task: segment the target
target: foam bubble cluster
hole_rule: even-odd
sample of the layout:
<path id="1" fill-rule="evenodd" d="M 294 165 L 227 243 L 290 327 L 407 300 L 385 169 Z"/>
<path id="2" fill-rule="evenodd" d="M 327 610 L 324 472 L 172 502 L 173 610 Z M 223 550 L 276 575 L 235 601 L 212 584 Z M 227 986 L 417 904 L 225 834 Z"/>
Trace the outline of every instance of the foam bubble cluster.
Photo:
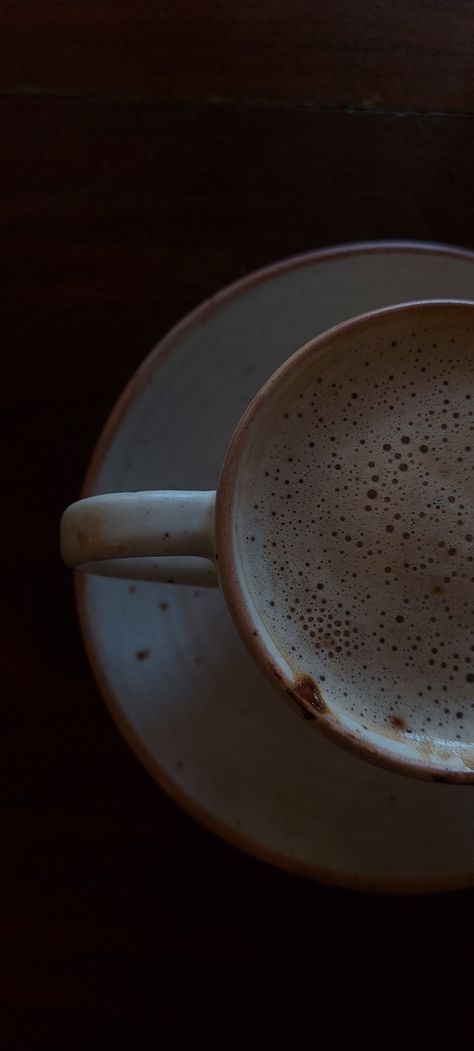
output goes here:
<path id="1" fill-rule="evenodd" d="M 445 336 L 439 343 L 426 328 L 396 338 L 376 334 L 344 356 L 325 352 L 308 367 L 296 385 L 273 405 L 271 420 L 253 442 L 249 475 L 239 526 L 248 586 L 275 642 L 298 676 L 309 675 L 317 682 L 334 712 L 341 708 L 367 728 L 467 743 L 474 740 L 474 388 L 474 348 L 467 346 L 466 334 Z"/>

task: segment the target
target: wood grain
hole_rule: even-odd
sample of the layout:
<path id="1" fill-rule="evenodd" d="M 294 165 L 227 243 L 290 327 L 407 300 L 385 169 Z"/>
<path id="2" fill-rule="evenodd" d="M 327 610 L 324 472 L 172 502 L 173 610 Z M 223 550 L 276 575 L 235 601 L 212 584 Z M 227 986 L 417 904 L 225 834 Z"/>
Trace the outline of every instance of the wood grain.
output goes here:
<path id="1" fill-rule="evenodd" d="M 4 148 L 0 218 L 9 252 L 8 282 L 21 291 L 21 315 L 16 317 L 16 296 L 7 297 L 5 309 L 24 329 L 50 319 L 47 310 L 54 310 L 54 330 L 76 310 L 81 322 L 118 311 L 121 322 L 153 307 L 156 320 L 151 340 L 184 309 L 249 269 L 291 253 L 334 242 L 373 238 L 410 237 L 472 245 L 474 230 L 471 196 L 474 176 L 473 119 L 465 117 L 433 117 L 315 112 L 306 109 L 199 105 L 111 105 L 95 101 L 7 100 L 0 106 L 0 131 Z"/>
<path id="2" fill-rule="evenodd" d="M 82 96 L 105 93 L 118 98 L 181 100 L 258 100 L 310 103 L 320 107 L 473 113 L 474 101 L 474 8 L 470 0 L 434 0 L 421 2 L 380 0 L 336 0 L 332 3 L 309 0 L 244 0 L 240 4 L 221 0 L 119 0 L 53 2 L 49 0 L 21 0 L 3 5 L 0 53 L 0 87 L 5 91 L 69 93 Z"/>

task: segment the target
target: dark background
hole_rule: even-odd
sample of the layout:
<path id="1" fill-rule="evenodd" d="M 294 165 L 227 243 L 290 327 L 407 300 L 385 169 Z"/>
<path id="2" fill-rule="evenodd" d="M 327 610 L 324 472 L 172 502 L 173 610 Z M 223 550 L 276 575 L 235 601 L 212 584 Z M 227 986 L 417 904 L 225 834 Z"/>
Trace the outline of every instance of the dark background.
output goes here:
<path id="1" fill-rule="evenodd" d="M 70 0 L 47 2 L 0 3 L 0 206 L 5 268 L 3 309 L 3 522 L 7 533 L 1 574 L 4 602 L 0 902 L 0 1046 L 29 1049 L 189 1047 L 200 1030 L 226 1047 L 246 1022 L 245 1038 L 270 1047 L 287 1025 L 293 1046 L 303 1046 L 302 1024 L 323 1047 L 373 1037 L 378 1046 L 453 1047 L 457 1028 L 472 1040 L 472 891 L 429 897 L 376 897 L 327 888 L 280 872 L 238 852 L 197 825 L 157 788 L 126 747 L 103 705 L 84 655 L 73 602 L 72 582 L 57 556 L 57 524 L 62 507 L 76 497 L 100 427 L 127 379 L 158 338 L 191 307 L 226 283 L 277 258 L 334 243 L 377 238 L 420 238 L 474 247 L 474 4 L 469 0 L 162 0 Z"/>

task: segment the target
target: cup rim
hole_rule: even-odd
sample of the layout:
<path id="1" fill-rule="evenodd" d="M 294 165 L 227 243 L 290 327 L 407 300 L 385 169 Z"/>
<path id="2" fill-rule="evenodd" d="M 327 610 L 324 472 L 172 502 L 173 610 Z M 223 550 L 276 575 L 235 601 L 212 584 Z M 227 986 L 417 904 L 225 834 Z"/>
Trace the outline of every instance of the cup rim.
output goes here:
<path id="1" fill-rule="evenodd" d="M 234 527 L 239 475 L 252 427 L 262 408 L 281 385 L 293 379 L 315 353 L 342 340 L 360 330 L 365 332 L 385 319 L 401 314 L 405 317 L 433 309 L 447 311 L 469 308 L 474 316 L 474 299 L 432 298 L 412 301 L 365 312 L 331 327 L 302 346 L 273 373 L 256 394 L 242 416 L 234 431 L 226 453 L 217 488 L 215 522 L 215 556 L 219 579 L 227 605 L 242 640 L 272 684 L 304 718 L 312 721 L 318 730 L 338 744 L 367 761 L 402 774 L 426 780 L 458 784 L 474 783 L 474 745 L 472 770 L 463 765 L 455 769 L 443 766 L 442 761 L 431 754 L 424 758 L 401 756 L 373 741 L 370 733 L 359 726 L 355 732 L 339 723 L 324 701 L 318 686 L 313 680 L 290 681 L 287 676 L 287 664 L 275 646 L 271 650 L 265 639 L 266 631 L 262 632 L 261 619 L 251 605 L 238 568 Z M 417 746 L 413 743 L 414 754 Z"/>

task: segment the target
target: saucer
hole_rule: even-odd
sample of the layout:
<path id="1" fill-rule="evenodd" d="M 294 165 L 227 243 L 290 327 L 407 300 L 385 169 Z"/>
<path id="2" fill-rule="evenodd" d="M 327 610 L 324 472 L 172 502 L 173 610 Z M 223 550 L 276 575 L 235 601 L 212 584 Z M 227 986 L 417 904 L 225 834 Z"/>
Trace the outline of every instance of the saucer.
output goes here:
<path id="1" fill-rule="evenodd" d="M 414 780 L 380 769 L 339 749 L 282 703 L 240 642 L 219 590 L 211 588 L 86 577 L 78 579 L 78 603 L 87 649 L 100 689 L 123 735 L 150 773 L 185 809 L 225 839 L 260 858 L 300 874 L 348 887 L 384 891 L 432 891 L 474 884 L 474 809 L 469 788 Z M 156 488 L 215 489 L 227 443 L 246 405 L 269 375 L 300 346 L 331 325 L 368 310 L 408 300 L 441 297 L 474 297 L 474 254 L 453 248 L 413 243 L 377 243 L 345 246 L 290 259 L 245 278 L 199 307 L 162 340 L 133 378 L 113 412 L 94 454 L 83 494 Z"/>

